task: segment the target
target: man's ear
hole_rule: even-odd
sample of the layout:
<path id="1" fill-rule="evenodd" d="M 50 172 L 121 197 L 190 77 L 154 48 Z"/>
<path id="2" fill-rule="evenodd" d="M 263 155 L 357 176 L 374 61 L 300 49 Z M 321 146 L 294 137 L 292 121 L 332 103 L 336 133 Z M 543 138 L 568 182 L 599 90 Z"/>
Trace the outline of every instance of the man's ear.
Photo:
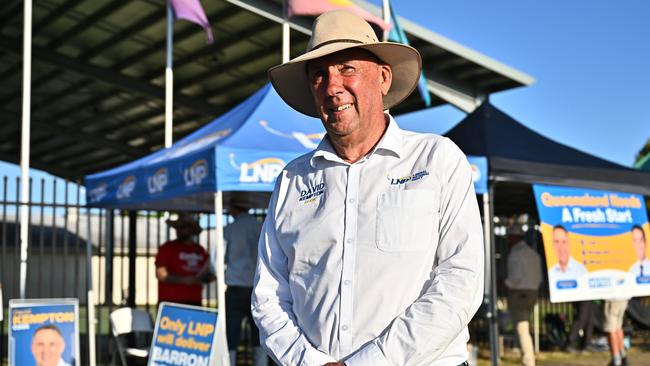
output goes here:
<path id="1" fill-rule="evenodd" d="M 380 75 L 380 87 L 382 95 L 383 96 L 387 95 L 388 92 L 392 83 L 392 70 L 390 66 L 385 64 L 383 65 L 379 65 Z"/>

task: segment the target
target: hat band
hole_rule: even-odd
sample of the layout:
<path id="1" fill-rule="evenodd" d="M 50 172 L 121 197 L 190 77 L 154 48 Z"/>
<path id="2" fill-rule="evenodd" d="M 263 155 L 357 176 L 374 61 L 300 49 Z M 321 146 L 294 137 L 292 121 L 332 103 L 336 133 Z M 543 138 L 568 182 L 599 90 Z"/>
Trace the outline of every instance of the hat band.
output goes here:
<path id="1" fill-rule="evenodd" d="M 361 44 L 365 43 L 354 39 L 333 39 L 335 40 L 326 41 L 319 44 L 313 47 L 310 51 L 312 51 L 329 44 L 334 43 L 350 43 Z"/>

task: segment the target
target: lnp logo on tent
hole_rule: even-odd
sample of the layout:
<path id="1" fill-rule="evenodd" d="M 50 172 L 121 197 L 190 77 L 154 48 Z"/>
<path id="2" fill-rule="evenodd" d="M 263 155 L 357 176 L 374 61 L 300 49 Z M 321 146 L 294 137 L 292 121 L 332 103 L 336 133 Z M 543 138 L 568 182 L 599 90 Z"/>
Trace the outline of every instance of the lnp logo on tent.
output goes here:
<path id="1" fill-rule="evenodd" d="M 208 165 L 206 159 L 200 159 L 195 162 L 188 168 L 184 169 L 184 179 L 186 187 L 192 187 L 190 186 L 200 185 L 201 183 L 208 174 Z"/>
<path id="2" fill-rule="evenodd" d="M 98 202 L 102 200 L 106 197 L 107 193 L 107 184 L 105 183 L 101 183 L 100 185 L 90 190 L 88 194 L 90 202 Z"/>
<path id="3" fill-rule="evenodd" d="M 163 191 L 169 180 L 168 177 L 168 172 L 167 168 L 161 168 L 153 175 L 147 178 L 147 184 L 148 190 L 150 194 L 158 193 Z"/>
<path id="4" fill-rule="evenodd" d="M 232 166 L 240 171 L 240 182 L 245 183 L 273 183 L 275 179 L 282 170 L 286 164 L 284 161 L 278 158 L 270 157 L 257 160 L 253 162 L 245 162 L 237 165 L 234 159 L 234 154 L 230 153 L 230 162 Z"/>
<path id="5" fill-rule="evenodd" d="M 307 149 L 314 149 L 318 146 L 318 142 L 324 137 L 324 133 L 320 133 L 306 134 L 302 132 L 296 131 L 289 133 L 285 133 L 277 130 L 270 127 L 268 121 L 264 120 L 260 120 L 259 124 L 263 129 L 272 134 L 283 137 L 287 138 L 291 138 L 296 140 Z"/>
<path id="6" fill-rule="evenodd" d="M 125 199 L 130 198 L 131 195 L 135 188 L 136 184 L 136 177 L 134 176 L 128 176 L 128 177 L 123 180 L 123 181 L 118 187 L 116 195 L 117 199 Z"/>

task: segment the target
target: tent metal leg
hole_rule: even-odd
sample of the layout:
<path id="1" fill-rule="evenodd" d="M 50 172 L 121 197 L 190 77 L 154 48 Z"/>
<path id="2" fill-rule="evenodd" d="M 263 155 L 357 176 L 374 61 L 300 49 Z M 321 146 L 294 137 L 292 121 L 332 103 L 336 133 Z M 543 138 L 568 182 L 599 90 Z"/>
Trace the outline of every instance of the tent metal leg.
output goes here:
<path id="1" fill-rule="evenodd" d="M 491 365 L 498 366 L 500 362 L 499 347 L 498 321 L 497 304 L 497 284 L 496 271 L 495 248 L 493 225 L 494 212 L 493 199 L 495 182 L 489 182 L 489 193 L 485 193 L 483 197 L 484 207 L 485 223 L 486 263 L 486 279 L 489 279 L 488 285 L 489 291 L 489 296 L 487 297 L 488 309 L 487 315 L 489 323 L 490 346 L 491 352 Z"/>
<path id="2" fill-rule="evenodd" d="M 86 269 L 87 273 L 86 277 L 87 299 L 86 297 L 87 305 L 87 322 L 88 344 L 88 355 L 89 359 L 88 366 L 96 366 L 95 329 L 95 309 L 94 305 L 93 282 L 92 251 L 91 228 L 91 209 L 86 207 L 87 219 L 86 248 Z M 99 252 L 99 245 L 98 247 L 98 254 Z"/>
<path id="3" fill-rule="evenodd" d="M 221 351 L 218 356 L 221 360 L 221 365 L 226 366 L 230 366 L 230 360 L 228 352 L 228 348 L 226 334 L 226 317 L 225 294 L 226 287 L 225 282 L 225 261 L 224 256 L 225 250 L 223 232 L 223 191 L 217 191 L 214 196 L 215 216 L 215 237 L 216 251 L 215 262 L 217 282 L 217 304 L 219 320 L 217 336 L 223 341 L 219 342 Z"/>

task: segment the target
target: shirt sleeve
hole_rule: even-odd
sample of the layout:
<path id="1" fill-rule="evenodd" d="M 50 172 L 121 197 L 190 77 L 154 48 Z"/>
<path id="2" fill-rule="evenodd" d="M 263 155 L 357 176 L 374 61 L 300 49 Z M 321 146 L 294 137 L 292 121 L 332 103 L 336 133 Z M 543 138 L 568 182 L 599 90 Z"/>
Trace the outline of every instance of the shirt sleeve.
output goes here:
<path id="1" fill-rule="evenodd" d="M 280 176 L 269 206 L 268 215 L 263 225 L 259 241 L 257 268 L 251 306 L 252 314 L 259 329 L 261 343 L 278 363 L 282 365 L 290 365 L 321 366 L 329 362 L 336 362 L 337 360 L 314 347 L 306 337 L 298 325 L 295 315 L 292 310 L 293 302 L 289 287 L 289 277 L 286 257 L 277 240 L 275 218 L 278 192 L 283 176 Z"/>
<path id="2" fill-rule="evenodd" d="M 169 266 L 169 251 L 166 249 L 169 247 L 164 244 L 158 249 L 158 252 L 155 258 L 155 266 L 158 267 L 165 267 Z"/>
<path id="3" fill-rule="evenodd" d="M 484 268 L 484 252 L 482 226 L 479 214 L 470 166 L 462 152 L 449 140 L 445 139 L 441 148 L 443 153 L 436 168 L 442 171 L 443 183 L 440 213 L 439 242 L 435 262 L 432 266 L 431 279 L 423 289 L 421 296 L 417 299 L 401 314 L 393 320 L 380 336 L 365 345 L 345 361 L 347 366 L 375 365 L 396 365 L 417 364 L 419 357 L 439 357 L 456 338 L 460 336 L 482 302 Z"/>

